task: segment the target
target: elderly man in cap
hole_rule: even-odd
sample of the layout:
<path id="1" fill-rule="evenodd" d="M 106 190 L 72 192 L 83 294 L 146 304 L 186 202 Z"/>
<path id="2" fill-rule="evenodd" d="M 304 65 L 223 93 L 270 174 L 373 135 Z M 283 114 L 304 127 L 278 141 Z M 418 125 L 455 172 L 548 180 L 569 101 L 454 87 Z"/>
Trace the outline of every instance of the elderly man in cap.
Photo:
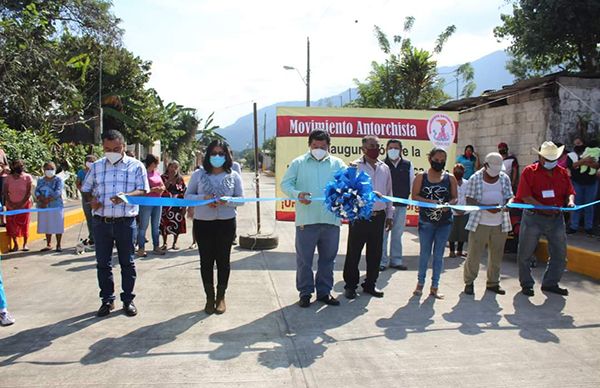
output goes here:
<path id="1" fill-rule="evenodd" d="M 478 274 L 481 257 L 487 244 L 488 248 L 487 283 L 486 289 L 504 296 L 505 292 L 499 285 L 500 275 L 500 268 L 508 232 L 512 229 L 509 214 L 504 208 L 475 211 L 471 214 L 465 229 L 469 231 L 469 245 L 467 257 L 464 267 L 465 294 L 474 295 L 474 288 L 473 283 Z M 470 178 L 466 191 L 466 200 L 468 205 L 483 206 L 504 206 L 512 200 L 513 194 L 510 177 L 505 173 L 502 154 L 492 152 L 485 157 L 484 167 L 478 171 Z"/>
<path id="2" fill-rule="evenodd" d="M 550 257 L 542 281 L 542 291 L 555 293 L 564 296 L 568 295 L 568 290 L 558 285 L 566 265 L 566 234 L 564 218 L 560 210 L 536 209 L 532 210 L 524 210 L 520 228 L 520 237 L 518 249 L 519 277 L 523 295 L 534 296 L 534 280 L 531 274 L 530 263 L 530 258 L 534 253 L 540 237 L 544 236 L 547 240 Z M 524 170 L 521 177 L 515 201 L 538 206 L 574 207 L 575 191 L 565 168 L 558 166 L 558 160 L 562 155 L 564 146 L 558 147 L 551 140 L 542 144 L 538 153 L 540 162 L 527 166 Z"/>

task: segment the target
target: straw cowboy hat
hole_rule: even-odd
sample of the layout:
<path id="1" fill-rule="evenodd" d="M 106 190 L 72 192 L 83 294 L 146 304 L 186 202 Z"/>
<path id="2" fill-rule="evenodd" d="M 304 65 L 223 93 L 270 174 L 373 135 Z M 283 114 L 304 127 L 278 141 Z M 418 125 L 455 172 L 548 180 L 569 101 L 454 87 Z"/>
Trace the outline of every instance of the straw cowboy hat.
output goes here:
<path id="1" fill-rule="evenodd" d="M 545 159 L 549 161 L 553 161 L 559 159 L 563 152 L 565 145 L 558 147 L 551 141 L 545 141 L 541 146 L 539 150 L 533 149 L 532 150 L 537 153 Z"/>

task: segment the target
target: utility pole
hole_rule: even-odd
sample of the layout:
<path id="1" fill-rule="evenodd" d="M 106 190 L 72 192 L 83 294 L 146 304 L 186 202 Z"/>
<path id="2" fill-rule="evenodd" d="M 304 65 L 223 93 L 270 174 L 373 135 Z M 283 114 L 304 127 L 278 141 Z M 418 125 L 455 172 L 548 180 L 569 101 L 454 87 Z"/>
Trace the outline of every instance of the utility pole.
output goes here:
<path id="1" fill-rule="evenodd" d="M 306 94 L 307 92 L 306 99 L 306 106 L 310 108 L 310 44 L 309 37 L 307 37 L 307 63 L 306 84 Z"/>
<path id="2" fill-rule="evenodd" d="M 259 181 L 258 156 L 259 155 L 258 146 L 258 133 L 257 110 L 257 105 L 255 101 L 253 104 L 254 136 L 254 150 L 255 158 L 254 162 L 255 174 L 256 198 L 260 198 Z M 257 223 L 257 235 L 261 233 L 260 203 L 260 201 L 256 201 Z"/>
<path id="3" fill-rule="evenodd" d="M 99 58 L 99 75 L 98 98 L 98 121 L 94 133 L 94 141 L 93 139 L 94 144 L 100 144 L 101 140 L 101 136 L 103 132 L 103 120 L 102 97 L 102 50 L 100 47 Z"/>

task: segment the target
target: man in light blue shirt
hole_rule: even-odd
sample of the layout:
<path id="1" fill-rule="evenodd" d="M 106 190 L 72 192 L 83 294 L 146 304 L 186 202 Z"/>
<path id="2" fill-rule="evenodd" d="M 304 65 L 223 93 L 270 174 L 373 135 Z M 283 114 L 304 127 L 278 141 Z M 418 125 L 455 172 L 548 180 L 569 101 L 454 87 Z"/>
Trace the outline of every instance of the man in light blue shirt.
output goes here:
<path id="1" fill-rule="evenodd" d="M 339 305 L 339 301 L 330 295 L 333 287 L 333 270 L 339 244 L 340 220 L 332 213 L 327 211 L 321 201 L 312 202 L 311 197 L 321 197 L 328 182 L 333 180 L 335 173 L 346 166 L 340 158 L 329 155 L 330 137 L 326 131 L 316 130 L 309 135 L 308 142 L 310 151 L 294 159 L 289 166 L 281 183 L 281 190 L 292 198 L 296 198 L 296 250 L 297 262 L 296 285 L 300 296 L 299 307 L 308 307 L 313 293 L 316 287 L 317 300 L 329 305 Z M 315 278 L 312 268 L 315 246 L 318 251 L 318 268 Z"/>

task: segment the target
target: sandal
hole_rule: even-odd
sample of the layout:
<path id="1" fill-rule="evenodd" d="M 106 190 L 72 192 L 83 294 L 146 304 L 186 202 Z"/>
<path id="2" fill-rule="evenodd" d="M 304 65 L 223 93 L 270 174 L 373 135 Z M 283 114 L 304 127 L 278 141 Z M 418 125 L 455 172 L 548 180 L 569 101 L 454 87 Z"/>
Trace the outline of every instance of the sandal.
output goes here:
<path id="1" fill-rule="evenodd" d="M 458 256 L 457 255 L 456 252 L 452 251 L 450 251 L 449 256 L 450 258 L 454 258 Z"/>
<path id="2" fill-rule="evenodd" d="M 24 252 L 28 252 L 30 250 L 27 246 L 23 246 L 22 251 Z"/>
<path id="3" fill-rule="evenodd" d="M 420 284 L 417 284 L 417 285 L 414 291 L 413 290 L 413 295 L 418 296 L 422 295 L 422 292 L 424 285 Z"/>
<path id="4" fill-rule="evenodd" d="M 439 293 L 438 292 L 438 288 L 432 287 L 430 289 L 430 294 L 428 294 L 436 299 L 444 299 L 444 295 Z"/>
<path id="5" fill-rule="evenodd" d="M 173 245 L 171 249 L 174 250 L 179 250 L 180 249 L 177 245 Z"/>
<path id="6" fill-rule="evenodd" d="M 16 246 L 12 247 L 10 250 L 9 248 L 9 252 L 14 252 L 18 251 L 19 247 L 18 249 L 18 246 Z"/>
<path id="7" fill-rule="evenodd" d="M 40 250 L 40 252 L 44 252 L 49 251 L 53 248 L 52 247 L 48 245 L 48 246 L 45 247 Z"/>
<path id="8" fill-rule="evenodd" d="M 158 248 L 160 250 L 167 251 L 168 249 L 167 245 L 165 244 L 161 246 Z"/>
<path id="9" fill-rule="evenodd" d="M 55 250 L 57 251 L 55 252 L 62 252 L 62 248 L 59 246 L 57 246 Z"/>

